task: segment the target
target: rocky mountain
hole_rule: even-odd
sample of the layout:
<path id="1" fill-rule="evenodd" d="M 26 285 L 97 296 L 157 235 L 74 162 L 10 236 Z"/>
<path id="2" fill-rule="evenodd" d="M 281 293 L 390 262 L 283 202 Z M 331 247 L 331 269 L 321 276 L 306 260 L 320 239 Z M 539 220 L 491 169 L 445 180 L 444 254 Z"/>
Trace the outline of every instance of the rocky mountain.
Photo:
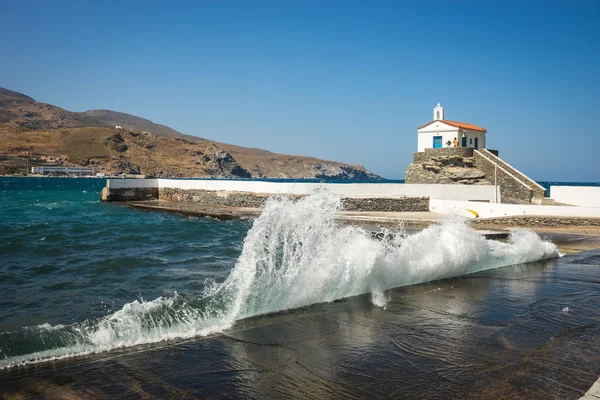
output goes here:
<path id="1" fill-rule="evenodd" d="M 121 126 L 123 129 L 134 130 L 138 130 L 144 132 L 149 132 L 164 136 L 192 140 L 201 140 L 202 138 L 190 135 L 183 134 L 167 126 L 155 123 L 149 120 L 129 114 L 117 112 L 109 110 L 89 110 L 79 114 L 101 121 L 109 127 Z"/>
<path id="2" fill-rule="evenodd" d="M 173 129 L 133 115 L 106 110 L 92 110 L 84 112 L 71 112 L 55 106 L 39 102 L 28 96 L 0 87 L 0 156 L 23 157 L 35 154 L 52 154 L 61 155 L 61 163 L 95 167 L 96 171 L 109 174 L 138 173 L 154 176 L 175 177 L 245 177 L 300 178 L 369 179 L 382 179 L 363 167 L 308 157 L 277 154 L 265 150 L 231 145 L 181 133 Z"/>
<path id="3" fill-rule="evenodd" d="M 15 99 L 19 100 L 35 102 L 36 101 L 32 98 L 23 94 L 3 88 L 0 88 L 0 98 L 1 100 L 4 96 L 7 100 L 11 99 Z"/>

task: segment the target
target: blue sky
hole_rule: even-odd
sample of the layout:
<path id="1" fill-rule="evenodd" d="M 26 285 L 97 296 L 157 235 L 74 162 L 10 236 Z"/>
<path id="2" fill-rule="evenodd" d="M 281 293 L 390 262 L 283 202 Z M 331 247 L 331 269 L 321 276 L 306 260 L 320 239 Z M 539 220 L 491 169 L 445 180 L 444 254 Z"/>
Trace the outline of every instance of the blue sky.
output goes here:
<path id="1" fill-rule="evenodd" d="M 478 124 L 488 129 L 488 148 L 499 149 L 502 157 L 537 180 L 600 181 L 600 132 L 595 131 L 600 103 L 600 1 L 439 1 L 213 1 L 209 2 L 59 1 L 35 1 L 3 2 L 0 29 L 0 85 L 72 111 L 102 108 L 131 113 L 172 127 L 182 132 L 234 144 L 363 165 L 386 178 L 401 178 L 417 146 L 416 127 L 432 120 L 432 108 L 441 101 L 448 119 Z"/>

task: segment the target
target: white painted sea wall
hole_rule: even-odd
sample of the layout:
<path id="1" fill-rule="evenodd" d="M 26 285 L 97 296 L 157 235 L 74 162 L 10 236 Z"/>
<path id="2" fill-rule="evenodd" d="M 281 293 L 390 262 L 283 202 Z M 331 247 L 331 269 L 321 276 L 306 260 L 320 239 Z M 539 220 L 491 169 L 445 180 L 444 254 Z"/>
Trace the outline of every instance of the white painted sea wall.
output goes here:
<path id="1" fill-rule="evenodd" d="M 149 188 L 158 188 L 158 183 L 159 179 L 153 178 L 155 179 L 107 179 L 106 187 L 110 189 L 133 189 L 142 188 L 140 189 Z"/>
<path id="2" fill-rule="evenodd" d="M 168 179 L 107 179 L 107 187 L 112 190 L 120 189 L 167 188 L 186 190 L 233 191 L 256 193 L 305 195 L 312 193 L 320 188 L 324 188 L 342 197 L 351 198 L 389 198 L 412 197 L 428 197 L 434 199 L 447 199 L 470 200 L 484 202 L 491 202 L 500 201 L 499 188 L 489 185 L 450 185 L 430 184 L 368 183 L 326 183 L 304 182 L 277 182 L 206 179 L 190 180 Z"/>
<path id="3" fill-rule="evenodd" d="M 458 215 L 469 218 L 476 218 L 475 212 L 481 218 L 493 218 L 509 216 L 540 216 L 563 217 L 575 217 L 600 218 L 600 207 L 553 206 L 531 205 L 505 204 L 497 204 L 468 201 L 435 199 L 431 198 L 429 207 L 430 211 L 448 215 Z"/>
<path id="4" fill-rule="evenodd" d="M 584 207 L 600 207 L 600 187 L 594 186 L 550 186 L 550 194 L 553 199 L 558 202 Z"/>

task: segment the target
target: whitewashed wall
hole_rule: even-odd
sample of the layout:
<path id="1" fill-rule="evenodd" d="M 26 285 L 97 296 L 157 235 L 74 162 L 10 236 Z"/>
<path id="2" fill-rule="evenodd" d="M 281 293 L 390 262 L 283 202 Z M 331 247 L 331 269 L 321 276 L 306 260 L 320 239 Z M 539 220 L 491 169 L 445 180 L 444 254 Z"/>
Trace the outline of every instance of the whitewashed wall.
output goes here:
<path id="1" fill-rule="evenodd" d="M 469 201 L 432 199 L 430 201 L 430 211 L 450 215 L 459 215 L 470 218 L 476 218 L 475 214 L 468 210 L 476 211 L 480 218 L 491 218 L 509 216 L 533 215 L 542 216 L 567 217 L 577 217 L 600 218 L 600 208 L 585 207 L 552 206 L 530 205 L 500 204 L 484 203 Z"/>
<path id="2" fill-rule="evenodd" d="M 446 143 L 449 139 L 452 143 L 455 137 L 457 137 L 459 130 L 458 128 L 447 124 L 440 120 L 438 120 L 418 130 L 418 152 L 423 152 L 427 148 L 433 148 L 433 136 L 442 136 L 442 147 L 447 147 Z"/>
<path id="3" fill-rule="evenodd" d="M 584 207 L 600 207 L 600 187 L 588 186 L 551 186 L 550 193 L 551 198 L 558 202 Z"/>
<path id="4" fill-rule="evenodd" d="M 494 202 L 496 198 L 495 187 L 491 185 L 441 185 L 382 183 L 333 183 L 291 182 L 275 182 L 209 179 L 205 180 L 151 179 L 109 179 L 106 186 L 112 189 L 137 188 L 150 187 L 188 189 L 226 191 L 235 191 L 276 194 L 309 194 L 319 188 L 324 188 L 340 196 L 356 198 L 365 197 L 381 197 L 385 198 L 404 197 L 428 197 L 438 199 L 476 200 Z M 500 202 L 500 196 L 498 192 L 498 199 Z"/>
<path id="5" fill-rule="evenodd" d="M 453 143 L 454 138 L 456 138 L 458 134 L 458 130 L 451 132 L 427 132 L 418 134 L 418 152 L 422 152 L 428 148 L 433 148 L 433 138 L 436 136 L 442 136 L 442 148 L 448 148 L 446 142 L 449 141 Z M 453 145 L 449 146 L 453 148 Z"/>
<path id="6" fill-rule="evenodd" d="M 471 130 L 467 130 L 467 146 L 465 147 L 471 148 L 475 148 L 475 138 L 477 137 L 479 142 L 478 144 L 478 148 L 481 149 L 486 148 L 486 137 L 484 132 Z M 460 138 L 458 143 L 462 144 L 462 140 Z M 471 138 L 473 138 L 473 143 L 471 143 Z"/>

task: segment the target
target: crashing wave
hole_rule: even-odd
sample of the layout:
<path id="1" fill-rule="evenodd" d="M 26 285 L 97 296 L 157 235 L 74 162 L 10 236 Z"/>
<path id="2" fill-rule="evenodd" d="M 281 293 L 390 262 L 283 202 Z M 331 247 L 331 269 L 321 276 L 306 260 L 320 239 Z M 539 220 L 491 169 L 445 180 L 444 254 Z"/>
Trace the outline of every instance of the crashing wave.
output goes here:
<path id="1" fill-rule="evenodd" d="M 458 276 L 494 268 L 556 257 L 560 254 L 552 243 L 541 240 L 535 233 L 525 230 L 514 230 L 506 243 L 489 240 L 470 229 L 464 221 L 451 219 L 412 235 L 399 234 L 380 241 L 360 227 L 338 225 L 333 218 L 341 208 L 341 199 L 329 192 L 321 191 L 300 200 L 273 198 L 268 201 L 260 217 L 255 220 L 244 241 L 242 253 L 226 280 L 220 284 L 208 284 L 203 295 L 162 297 L 149 301 L 133 301 L 114 313 L 101 318 L 67 326 L 44 324 L 14 332 L 0 333 L 0 369 L 31 363 L 99 352 L 166 340 L 209 335 L 232 327 L 236 321 L 250 317 L 370 293 L 374 305 L 386 307 L 386 289 Z"/>

